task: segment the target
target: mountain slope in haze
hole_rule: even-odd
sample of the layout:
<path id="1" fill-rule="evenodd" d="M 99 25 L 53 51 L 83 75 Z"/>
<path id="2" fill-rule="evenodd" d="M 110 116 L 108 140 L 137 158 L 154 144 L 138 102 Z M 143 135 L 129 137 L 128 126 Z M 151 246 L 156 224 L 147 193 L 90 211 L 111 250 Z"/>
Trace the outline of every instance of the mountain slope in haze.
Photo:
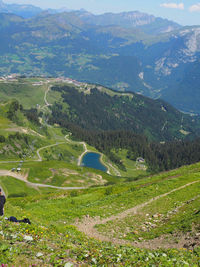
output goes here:
<path id="1" fill-rule="evenodd" d="M 130 31 L 119 31 L 119 29 L 103 27 L 91 26 L 87 25 L 72 13 L 63 13 L 54 15 L 44 14 L 28 20 L 23 20 L 19 17 L 20 23 L 17 24 L 12 21 L 14 15 L 8 15 L 1 14 L 2 20 L 4 20 L 0 30 L 3 42 L 0 45 L 1 50 L 0 55 L 1 59 L 0 70 L 1 75 L 18 72 L 26 74 L 37 75 L 50 75 L 57 76 L 59 75 L 70 76 L 79 80 L 85 81 L 91 78 L 93 82 L 102 82 L 103 76 L 105 85 L 110 85 L 111 80 L 115 79 L 114 83 L 124 82 L 133 83 L 144 88 L 138 76 L 140 65 L 136 57 L 119 56 L 114 49 L 140 37 L 140 35 L 135 39 L 135 29 L 130 36 Z M 123 69 L 124 77 L 121 82 L 118 78 Z M 128 77 L 126 74 L 127 66 L 132 70 Z"/>
<path id="2" fill-rule="evenodd" d="M 28 75 L 65 76 L 82 81 L 101 84 L 122 91 L 133 91 L 154 98 L 161 98 L 169 102 L 179 109 L 187 112 L 200 114 L 200 107 L 198 101 L 200 95 L 198 78 L 200 74 L 198 66 L 200 58 L 200 27 L 188 27 L 178 28 L 172 32 L 150 36 L 143 27 L 147 27 L 152 31 L 161 29 L 159 22 L 155 21 L 151 24 L 135 27 L 123 27 L 119 25 L 107 25 L 103 26 L 87 24 L 84 20 L 84 16 L 92 16 L 84 11 L 55 14 L 42 13 L 30 19 L 23 19 L 15 15 L 5 14 L 0 14 L 0 36 L 2 41 L 0 44 L 0 75 L 14 73 L 18 73 Z"/>
<path id="3" fill-rule="evenodd" d="M 94 25 L 103 26 L 107 26 L 114 25 L 119 26 L 123 28 L 130 28 L 141 27 L 146 33 L 151 34 L 156 34 L 173 31 L 173 30 L 178 29 L 180 25 L 172 21 L 166 19 L 158 18 L 152 15 L 148 15 L 148 14 L 137 11 L 128 12 L 124 12 L 116 14 L 112 13 L 107 13 L 99 15 L 95 15 L 81 8 L 79 11 L 72 11 L 81 18 L 85 23 Z M 30 18 L 36 16 L 42 12 L 46 12 L 50 14 L 53 14 L 65 12 L 71 12 L 72 10 L 66 8 L 54 9 L 48 9 L 44 10 L 38 7 L 32 5 L 12 4 L 7 4 L 0 0 L 0 13 L 12 13 L 16 15 L 20 16 L 24 18 Z"/>
<path id="4" fill-rule="evenodd" d="M 42 9 L 38 7 L 32 6 L 34 5 L 30 5 L 12 4 L 7 4 L 0 0 L 0 12 L 3 13 L 11 13 L 22 17 L 27 18 L 38 15 L 38 14 L 42 12 Z"/>
<path id="5" fill-rule="evenodd" d="M 144 72 L 142 77 L 145 83 L 149 85 L 149 95 L 154 93 L 156 98 L 157 96 L 166 100 L 177 108 L 191 113 L 200 113 L 200 108 L 198 100 L 200 96 L 199 83 L 200 71 L 199 65 L 200 57 L 200 27 L 196 26 L 197 27 L 187 27 L 177 31 L 170 35 L 170 38 L 164 42 L 159 42 L 148 47 L 142 56 L 144 60 Z"/>
<path id="6" fill-rule="evenodd" d="M 155 16 L 144 13 L 137 11 L 124 12 L 115 14 L 113 13 L 107 13 L 99 15 L 95 15 L 86 11 L 82 10 L 78 11 L 74 11 L 85 23 L 101 26 L 106 26 L 115 25 L 119 26 L 123 28 L 139 28 L 145 32 L 146 33 L 151 35 L 170 32 L 174 30 L 178 29 L 182 26 L 172 21 L 165 19 L 155 17 Z"/>

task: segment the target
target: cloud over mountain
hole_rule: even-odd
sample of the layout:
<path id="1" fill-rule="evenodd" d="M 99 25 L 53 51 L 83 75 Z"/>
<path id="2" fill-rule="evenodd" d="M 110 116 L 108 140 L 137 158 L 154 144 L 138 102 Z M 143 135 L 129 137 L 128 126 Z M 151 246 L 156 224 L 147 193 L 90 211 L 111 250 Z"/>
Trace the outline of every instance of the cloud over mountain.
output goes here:
<path id="1" fill-rule="evenodd" d="M 168 8 L 177 9 L 184 10 L 184 4 L 182 3 L 176 4 L 178 3 L 164 3 L 160 5 L 161 7 Z"/>
<path id="2" fill-rule="evenodd" d="M 190 6 L 189 10 L 191 11 L 189 12 L 200 12 L 200 3 L 197 3 L 197 4 Z"/>

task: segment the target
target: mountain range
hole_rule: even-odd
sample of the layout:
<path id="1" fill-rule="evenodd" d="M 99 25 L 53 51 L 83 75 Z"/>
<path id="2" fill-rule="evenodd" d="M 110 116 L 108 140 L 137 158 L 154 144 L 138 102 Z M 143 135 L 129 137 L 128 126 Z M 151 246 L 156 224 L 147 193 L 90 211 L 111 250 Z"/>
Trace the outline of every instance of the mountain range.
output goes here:
<path id="1" fill-rule="evenodd" d="M 199 88 L 200 80 L 200 26 L 183 27 L 174 22 L 135 11 L 116 14 L 109 13 L 101 15 L 94 15 L 84 10 L 64 12 L 56 11 L 41 11 L 30 17 L 24 8 L 26 14 L 23 18 L 17 15 L 6 13 L 0 14 L 0 36 L 2 41 L 0 45 L 0 75 L 6 75 L 12 73 L 18 73 L 28 75 L 65 76 L 82 81 L 102 84 L 121 91 L 133 91 L 154 98 L 161 98 L 167 101 L 180 110 L 190 113 L 200 114 L 199 98 L 200 94 Z M 1 11 L 8 10 L 12 12 L 11 5 L 6 5 L 1 2 Z"/>
<path id="2" fill-rule="evenodd" d="M 37 15 L 42 12 L 42 9 L 38 7 L 36 7 L 32 5 L 28 5 L 12 4 L 7 4 L 0 0 L 0 12 L 3 13 L 12 13 L 21 16 L 25 18 L 31 17 Z"/>
<path id="3" fill-rule="evenodd" d="M 142 13 L 138 11 L 128 12 L 124 12 L 117 14 L 111 13 L 107 13 L 100 15 L 95 15 L 83 9 L 77 11 L 73 11 L 76 15 L 80 17 L 85 23 L 95 25 L 103 26 L 112 25 L 116 25 L 127 28 L 138 27 L 142 28 L 143 30 L 148 32 L 152 34 L 154 33 L 169 32 L 180 27 L 177 23 L 167 20 L 168 19 L 156 18 L 155 16 L 146 14 L 147 13 Z M 38 7 L 32 5 L 12 4 L 7 4 L 0 0 L 0 13 L 9 13 L 14 14 L 20 16 L 24 18 L 30 18 L 36 16 L 41 13 L 48 13 L 50 14 L 66 12 L 71 12 L 72 10 L 66 8 L 54 9 L 48 9 L 44 10 Z M 160 29 L 155 25 L 160 24 Z"/>

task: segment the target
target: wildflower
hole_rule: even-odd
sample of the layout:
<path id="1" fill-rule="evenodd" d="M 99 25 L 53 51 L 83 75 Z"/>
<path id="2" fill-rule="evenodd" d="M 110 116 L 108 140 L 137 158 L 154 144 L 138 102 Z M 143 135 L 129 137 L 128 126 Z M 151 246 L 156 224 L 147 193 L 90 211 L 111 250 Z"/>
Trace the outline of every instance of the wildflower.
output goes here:
<path id="1" fill-rule="evenodd" d="M 43 253 L 39 252 L 36 254 L 36 257 L 40 257 L 43 256 Z"/>

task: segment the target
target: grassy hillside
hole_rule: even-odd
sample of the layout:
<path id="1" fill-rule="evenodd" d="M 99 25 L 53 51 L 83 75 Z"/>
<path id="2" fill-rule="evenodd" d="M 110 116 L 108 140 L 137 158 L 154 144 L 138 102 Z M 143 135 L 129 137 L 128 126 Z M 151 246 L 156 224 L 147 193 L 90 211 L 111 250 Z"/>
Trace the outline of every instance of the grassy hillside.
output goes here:
<path id="1" fill-rule="evenodd" d="M 99 266 L 113 264 L 120 266 L 138 264 L 138 266 L 154 265 L 171 266 L 181 266 L 185 265 L 198 266 L 199 262 L 199 229 L 200 225 L 199 200 L 199 187 L 200 183 L 199 174 L 200 164 L 194 165 L 140 180 L 140 181 L 105 187 L 93 188 L 85 190 L 60 192 L 60 193 L 37 195 L 27 192 L 30 196 L 22 198 L 10 198 L 5 207 L 5 216 L 27 217 L 32 221 L 32 225 L 10 223 L 3 220 L 1 224 L 0 244 L 1 253 L 0 262 L 26 266 L 33 264 L 44 266 L 65 266 L 69 266 L 86 265 Z"/>
<path id="2" fill-rule="evenodd" d="M 0 144 L 2 161 L 5 158 L 20 160 L 24 154 L 28 153 L 28 160 L 46 160 L 60 160 L 76 164 L 79 158 L 84 151 L 83 145 L 76 139 L 84 140 L 92 146 L 87 146 L 90 151 L 100 151 L 108 156 L 103 158 L 106 165 L 108 161 L 109 172 L 114 175 L 131 176 L 145 175 L 147 167 L 154 171 L 167 170 L 186 164 L 197 162 L 199 157 L 195 150 L 196 144 L 173 144 L 169 148 L 167 144 L 159 147 L 155 146 L 150 147 L 147 139 L 163 141 L 181 139 L 189 139 L 198 136 L 200 127 L 199 118 L 181 113 L 163 101 L 155 101 L 137 94 L 129 93 L 120 93 L 98 85 L 79 83 L 71 84 L 64 79 L 26 78 L 17 78 L 16 81 L 8 79 L 0 83 L 2 89 L 0 93 L 3 101 L 0 106 L 0 134 L 3 138 Z M 175 145 L 178 154 L 185 155 L 185 151 L 179 147 L 186 147 L 192 146 L 189 160 L 182 159 L 172 150 Z M 137 157 L 142 157 L 146 159 L 146 167 L 142 169 L 135 165 Z M 71 131 L 76 138 L 75 142 L 67 140 L 63 137 Z M 124 149 L 128 152 L 120 154 L 114 152 L 115 149 Z M 128 132 L 116 133 L 122 129 Z M 14 98 L 18 99 L 16 103 Z M 195 159 L 192 155 L 196 155 Z"/>
<path id="3" fill-rule="evenodd" d="M 22 79 L 11 84 L 5 82 L 8 86 L 8 90 L 15 92 L 14 97 L 26 105 L 26 109 L 17 101 L 10 97 L 10 93 L 4 95 L 9 102 L 2 101 L 0 105 L 0 169 L 8 171 L 15 168 L 14 176 L 18 175 L 16 172 L 17 168 L 21 168 L 19 176 L 22 180 L 27 179 L 31 182 L 49 184 L 49 185 L 71 187 L 76 186 L 81 187 L 104 184 L 108 182 L 116 182 L 117 180 L 104 173 L 98 171 L 77 166 L 81 164 L 81 157 L 85 152 L 86 146 L 88 151 L 98 152 L 96 149 L 86 144 L 83 147 L 83 142 L 76 141 L 72 141 L 70 137 L 70 133 L 57 125 L 51 126 L 47 124 L 49 114 L 48 101 L 52 102 L 56 100 L 56 94 L 47 94 L 51 83 L 46 87 L 47 80 L 37 79 Z M 120 173 L 114 165 L 109 161 L 108 171 L 112 174 Z M 44 86 L 34 87 L 37 91 L 33 91 L 31 85 L 44 82 Z M 32 102 L 27 103 L 26 99 L 30 98 L 31 94 L 33 95 Z M 107 165 L 108 160 L 104 155 L 103 159 Z M 24 83 L 24 87 L 20 88 L 20 83 Z M 36 105 L 37 109 L 33 109 Z M 51 80 L 53 85 L 54 80 Z M 24 93 L 24 99 L 22 96 Z"/>
<path id="4" fill-rule="evenodd" d="M 37 104 L 42 105 L 43 103 L 44 93 L 47 88 L 48 85 L 46 84 L 42 78 L 40 79 L 31 80 L 27 79 L 19 79 L 19 80 L 15 82 L 3 81 L 5 82 L 0 82 L 0 95 L 1 101 L 7 101 L 11 99 L 16 99 L 22 104 L 24 108 L 36 107 Z M 41 80 L 41 84 L 39 83 Z"/>
<path id="5" fill-rule="evenodd" d="M 80 102 L 85 100 L 91 110 L 91 96 L 93 103 L 93 107 L 97 106 L 91 85 L 82 84 L 78 87 L 70 86 L 68 91 L 61 91 L 49 90 L 51 86 L 56 84 L 54 79 L 50 79 L 47 86 L 44 79 L 40 85 L 38 79 L 23 79 L 19 82 L 28 83 L 27 90 L 25 86 L 20 90 L 17 81 L 9 85 L 12 91 L 17 93 L 13 96 L 27 106 L 24 109 L 18 101 L 12 99 L 12 95 L 1 92 L 5 99 L 0 104 L 0 185 L 8 198 L 5 207 L 5 217 L 14 216 L 20 219 L 25 217 L 31 220 L 31 225 L 8 222 L 5 218 L 0 217 L 0 265 L 5 264 L 17 266 L 75 266 L 79 265 L 102 266 L 133 266 L 137 262 L 137 266 L 181 266 L 185 265 L 198 266 L 200 255 L 199 247 L 200 243 L 200 221 L 199 200 L 200 180 L 199 175 L 200 167 L 199 163 L 171 171 L 149 176 L 147 162 L 139 163 L 136 159 L 137 155 L 119 146 L 110 147 L 109 135 L 105 135 L 104 145 L 109 146 L 112 160 L 117 158 L 124 167 L 120 169 L 106 156 L 102 154 L 102 159 L 108 169 L 108 173 L 80 166 L 82 155 L 88 151 L 99 151 L 81 140 L 74 140 L 67 128 L 63 128 L 57 124 L 49 125 L 50 108 L 57 100 L 68 116 L 76 119 L 75 101 L 80 98 Z M 131 94 L 120 94 L 100 86 L 96 93 L 106 100 L 105 104 L 116 100 L 115 113 L 118 108 L 124 112 L 123 101 L 129 111 L 132 105 L 140 110 L 143 106 L 148 114 L 150 100 L 142 101 L 143 97 Z M 187 126 L 190 122 L 190 117 L 177 112 L 173 113 L 173 108 L 164 107 L 158 102 L 154 107 L 162 114 L 167 113 L 174 123 L 182 117 L 181 124 L 185 121 Z M 133 137 L 132 146 L 141 146 L 136 141 L 145 141 L 146 139 L 127 132 L 128 143 Z M 74 99 L 70 95 L 71 91 L 82 96 Z M 63 96 L 68 94 L 73 102 L 66 102 Z M 32 87 L 33 83 L 37 84 L 35 92 Z M 113 114 L 112 108 L 108 108 L 109 113 Z M 91 120 L 95 123 L 94 117 L 90 116 Z M 33 101 L 28 100 L 33 94 Z"/>

